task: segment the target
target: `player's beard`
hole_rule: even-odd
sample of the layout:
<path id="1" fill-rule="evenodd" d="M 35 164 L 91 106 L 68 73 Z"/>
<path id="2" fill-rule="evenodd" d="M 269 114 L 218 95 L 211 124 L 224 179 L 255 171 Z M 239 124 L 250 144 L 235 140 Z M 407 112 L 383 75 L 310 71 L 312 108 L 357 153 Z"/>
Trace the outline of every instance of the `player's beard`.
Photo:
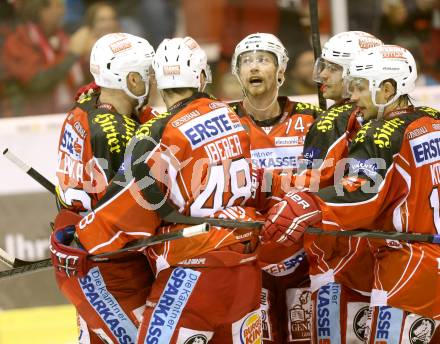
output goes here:
<path id="1" fill-rule="evenodd" d="M 262 84 L 257 87 L 253 87 L 253 86 L 247 88 L 246 93 L 247 97 L 251 100 L 253 99 L 251 98 L 259 98 L 260 100 L 264 97 L 271 101 L 278 96 L 278 88 L 277 88 L 275 83 L 271 85 L 266 82 L 268 81 L 263 81 Z"/>

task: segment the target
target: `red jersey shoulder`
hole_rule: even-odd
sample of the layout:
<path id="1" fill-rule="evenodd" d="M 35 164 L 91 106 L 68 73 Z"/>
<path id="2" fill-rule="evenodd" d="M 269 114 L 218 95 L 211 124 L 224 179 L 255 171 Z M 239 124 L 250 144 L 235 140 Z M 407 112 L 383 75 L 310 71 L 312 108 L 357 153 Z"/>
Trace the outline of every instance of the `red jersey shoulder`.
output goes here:
<path id="1" fill-rule="evenodd" d="M 235 112 L 224 102 L 207 98 L 200 98 L 191 102 L 183 109 L 174 115 L 168 125 L 173 133 L 180 133 L 189 143 L 193 150 L 213 141 L 244 130 L 239 118 Z"/>
<path id="2" fill-rule="evenodd" d="M 324 111 L 319 107 L 310 103 L 301 102 L 297 102 L 293 100 L 288 97 L 285 97 L 285 107 L 292 107 L 291 114 L 292 115 L 298 114 L 312 116 L 314 120 L 315 119 L 321 116 Z M 279 99 L 283 99 L 284 97 L 279 97 Z"/>
<path id="3" fill-rule="evenodd" d="M 63 152 L 75 160 L 82 160 L 83 156 L 86 139 L 90 138 L 90 129 L 88 123 L 88 114 L 84 112 L 81 108 L 77 107 L 70 112 L 68 114 L 63 124 L 59 145 L 59 150 Z"/>

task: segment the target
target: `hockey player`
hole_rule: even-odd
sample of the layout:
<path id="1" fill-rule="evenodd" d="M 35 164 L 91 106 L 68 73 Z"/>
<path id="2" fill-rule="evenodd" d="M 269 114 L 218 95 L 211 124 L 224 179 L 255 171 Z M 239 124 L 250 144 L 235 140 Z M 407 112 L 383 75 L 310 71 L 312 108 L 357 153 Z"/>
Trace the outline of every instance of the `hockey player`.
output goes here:
<path id="1" fill-rule="evenodd" d="M 242 88 L 244 99 L 231 105 L 250 135 L 251 145 L 251 157 L 254 168 L 264 170 L 267 177 L 274 173 L 294 173 L 297 169 L 298 159 L 302 153 L 305 136 L 314 119 L 321 114 L 321 110 L 312 104 L 291 101 L 290 98 L 278 96 L 278 90 L 284 81 L 288 58 L 287 52 L 281 41 L 270 33 L 255 33 L 249 35 L 237 44 L 232 60 L 232 74 L 236 76 Z M 300 295 L 311 296 L 304 288 L 309 286 L 308 266 L 302 246 L 297 250 L 279 245 L 275 248 L 268 247 L 260 251 L 259 257 L 263 264 L 267 261 L 274 263 L 264 265 L 263 274 L 262 306 L 263 318 L 263 342 L 268 343 L 308 342 L 310 338 L 310 323 L 307 316 L 302 316 L 293 309 L 297 307 L 308 309 L 311 305 L 307 297 L 300 302 Z M 277 255 L 273 254 L 276 249 Z M 268 258 L 266 252 L 270 254 Z"/>
<path id="2" fill-rule="evenodd" d="M 304 234 L 304 246 L 310 265 L 310 273 L 312 297 L 314 301 L 313 320 L 314 337 L 318 342 L 328 326 L 333 331 L 332 342 L 349 343 L 362 343 L 350 324 L 363 317 L 359 316 L 367 309 L 373 278 L 373 259 L 366 240 L 361 238 L 332 237 Z M 313 178 L 306 181 L 313 191 L 332 185 L 338 177 L 337 167 L 342 168 L 350 145 L 357 133 L 366 122 L 356 104 L 349 99 L 343 87 L 343 78 L 347 73 L 350 63 L 356 56 L 367 48 L 382 45 L 381 41 L 368 33 L 357 31 L 338 33 L 325 43 L 321 56 L 315 64 L 314 77 L 315 81 L 320 82 L 324 97 L 336 101 L 311 127 L 307 135 L 304 146 L 304 157 L 308 167 L 302 174 Z M 316 306 L 318 295 L 331 286 L 336 307 L 332 308 L 332 315 L 329 319 L 330 326 L 323 321 Z M 365 322 L 360 322 L 356 328 L 361 329 Z M 363 269 L 364 273 L 360 276 L 358 270 Z"/>
<path id="3" fill-rule="evenodd" d="M 322 51 L 321 57 L 316 60 L 313 75 L 314 80 L 321 85 L 321 89 L 325 98 L 335 102 L 310 128 L 304 144 L 304 157 L 308 164 L 307 168 L 319 169 L 319 187 L 325 187 L 333 184 L 333 178 L 337 161 L 346 156 L 349 143 L 361 126 L 363 122 L 362 114 L 357 111 L 356 106 L 349 98 L 343 88 L 343 78 L 346 74 L 350 63 L 362 50 L 383 44 L 380 40 L 368 33 L 360 31 L 349 31 L 340 33 L 332 37 L 325 44 Z M 317 187 L 313 182 L 307 181 L 313 189 Z M 295 183 L 301 187 L 301 183 Z"/>
<path id="4" fill-rule="evenodd" d="M 365 48 L 383 44 L 380 40 L 364 32 L 352 31 L 338 34 L 333 37 L 325 44 L 322 55 L 315 65 L 315 81 L 322 82 L 326 91 L 324 95 L 337 102 L 320 116 L 311 126 L 306 136 L 303 155 L 306 169 L 302 165 L 299 175 L 295 175 L 291 184 L 299 188 L 309 187 L 313 190 L 333 184 L 333 178 L 338 162 L 347 156 L 348 148 L 351 141 L 361 127 L 362 120 L 354 104 L 344 97 L 342 76 L 346 74 L 350 61 Z M 310 266 L 311 289 L 315 300 L 319 288 L 329 283 L 333 283 L 340 280 L 344 282 L 344 286 L 335 286 L 340 292 L 337 294 L 339 309 L 334 308 L 334 312 L 331 318 L 331 325 L 338 334 L 340 343 L 356 341 L 350 325 L 354 316 L 368 306 L 368 296 L 363 296 L 349 289 L 367 292 L 371 291 L 372 275 L 365 274 L 366 278 L 360 281 L 349 274 L 356 271 L 356 266 L 368 267 L 372 266 L 373 262 L 365 241 L 358 238 L 339 238 L 306 234 L 304 238 L 304 246 Z M 287 191 L 289 185 L 281 186 L 278 179 L 274 181 L 272 190 L 275 195 L 280 195 Z M 319 338 L 321 322 L 313 321 L 314 338 Z M 316 306 L 313 310 L 316 319 Z"/>
<path id="5" fill-rule="evenodd" d="M 95 43 L 91 53 L 90 69 L 97 85 L 89 85 L 67 116 L 63 124 L 58 149 L 58 165 L 57 173 L 59 184 L 57 188 L 58 202 L 62 210 L 57 218 L 56 226 L 65 225 L 66 217 L 72 216 L 65 209 L 81 214 L 91 210 L 103 196 L 110 182 L 119 169 L 123 168 L 123 158 L 127 144 L 139 126 L 139 120 L 136 108 L 142 106 L 148 98 L 150 84 L 149 72 L 155 52 L 147 40 L 128 34 L 116 33 L 104 36 Z M 83 278 L 68 278 L 56 270 L 56 279 L 61 291 L 76 308 L 79 316 L 80 343 L 134 343 L 137 335 L 137 328 L 151 284 L 152 276 L 146 258 L 141 253 L 118 257 L 107 262 L 92 264 L 90 273 Z M 59 265 L 55 256 L 54 266 Z"/>
<path id="6" fill-rule="evenodd" d="M 282 202 L 272 208 L 263 232 L 263 238 L 282 242 L 298 240 L 309 225 L 317 225 L 329 230 L 347 230 L 359 228 L 432 234 L 438 233 L 438 176 L 436 172 L 438 161 L 438 130 L 440 126 L 440 113 L 433 109 L 424 107 L 414 108 L 407 95 L 413 90 L 417 74 L 414 59 L 407 50 L 396 46 L 380 46 L 363 51 L 349 66 L 349 87 L 351 98 L 361 110 L 364 118 L 378 118 L 367 123 L 357 134 L 348 156 L 352 161 L 339 182 L 316 193 L 300 192 L 287 194 Z M 370 343 L 393 343 L 438 342 L 431 338 L 438 323 L 440 311 L 438 295 L 438 259 L 440 252 L 439 246 L 435 244 L 402 242 L 391 240 L 369 240 L 375 257 L 374 276 L 374 286 L 371 297 L 371 304 L 374 308 L 370 325 L 371 331 L 366 330 Z M 327 317 L 327 324 L 332 314 L 333 290 L 329 287 L 318 295 L 317 310 Z M 333 331 L 322 329 L 321 340 L 332 342 Z"/>
<path id="7" fill-rule="evenodd" d="M 122 247 L 129 241 L 181 228 L 182 224 L 159 227 L 162 216 L 178 213 L 201 217 L 209 216 L 232 217 L 246 220 L 258 217 L 253 208 L 242 207 L 251 195 L 251 167 L 249 163 L 249 138 L 238 117 L 226 104 L 201 93 L 209 76 L 206 54 L 191 37 L 164 40 L 158 48 L 153 63 L 157 84 L 168 111 L 140 127 L 126 152 L 125 169 L 118 173 L 94 211 L 89 213 L 76 228 L 76 235 L 83 246 L 91 254 L 113 251 Z M 261 318 L 259 310 L 261 286 L 261 273 L 256 261 L 257 232 L 252 229 L 228 229 L 219 227 L 202 236 L 165 243 L 148 250 L 148 255 L 154 263 L 156 278 L 147 301 L 137 343 L 179 343 L 200 341 L 217 343 L 258 342 L 261 337 Z M 68 270 L 73 270 L 82 275 L 87 269 L 86 253 L 82 250 L 58 245 L 57 249 L 77 258 L 64 261 Z M 72 228 L 58 230 L 64 232 Z"/>

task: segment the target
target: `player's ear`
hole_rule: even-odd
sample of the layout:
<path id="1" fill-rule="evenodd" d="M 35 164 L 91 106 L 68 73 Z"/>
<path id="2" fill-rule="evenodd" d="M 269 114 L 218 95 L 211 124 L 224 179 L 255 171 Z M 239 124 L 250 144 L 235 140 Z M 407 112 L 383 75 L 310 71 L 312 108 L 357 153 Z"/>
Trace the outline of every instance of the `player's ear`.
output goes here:
<path id="1" fill-rule="evenodd" d="M 396 89 L 392 83 L 392 82 L 389 81 L 385 81 L 382 86 L 383 92 L 384 90 L 385 99 L 387 99 L 387 100 L 391 98 L 395 95 L 396 91 Z"/>
<path id="2" fill-rule="evenodd" d="M 142 84 L 143 82 L 141 75 L 137 72 L 131 72 L 127 74 L 126 79 L 127 86 L 128 90 L 134 94 L 138 94 L 143 86 L 140 86 L 141 82 Z"/>
<path id="3" fill-rule="evenodd" d="M 140 77 L 139 73 L 133 72 L 131 72 L 126 75 L 127 86 L 129 89 L 134 87 L 135 86 L 137 82 L 139 82 Z"/>
<path id="4" fill-rule="evenodd" d="M 280 69 L 278 72 L 277 77 L 277 84 L 280 86 L 284 83 L 285 79 L 285 73 L 284 71 Z"/>

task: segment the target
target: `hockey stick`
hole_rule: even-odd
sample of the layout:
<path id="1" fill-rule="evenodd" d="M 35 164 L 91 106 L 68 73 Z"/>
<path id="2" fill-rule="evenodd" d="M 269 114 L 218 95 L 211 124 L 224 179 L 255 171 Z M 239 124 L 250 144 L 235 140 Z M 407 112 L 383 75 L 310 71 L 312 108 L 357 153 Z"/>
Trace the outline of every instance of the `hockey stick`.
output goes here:
<path id="1" fill-rule="evenodd" d="M 146 239 L 138 240 L 117 251 L 90 256 L 91 261 L 101 261 L 107 258 L 124 252 L 138 250 L 150 246 L 162 243 L 166 241 L 171 241 L 183 238 L 191 237 L 206 233 L 209 231 L 210 226 L 205 223 L 189 227 L 180 230 L 167 233 L 155 235 Z M 10 277 L 19 274 L 34 272 L 53 266 L 50 258 L 36 261 L 26 261 L 15 258 L 6 253 L 5 251 L 0 249 L 0 260 L 13 269 L 2 271 L 0 271 L 0 279 Z"/>
<path id="2" fill-rule="evenodd" d="M 336 236 L 352 237 L 359 237 L 375 239 L 410 241 L 440 244 L 440 234 L 435 235 L 431 234 L 412 233 L 388 232 L 373 230 L 351 230 L 337 231 L 325 230 L 314 227 L 308 227 L 305 232 L 309 234 Z M 194 224 L 202 223 L 204 221 L 213 226 L 229 227 L 233 228 L 244 227 L 250 227 L 257 228 L 261 227 L 264 223 L 263 221 L 251 221 L 229 220 L 210 218 L 202 218 L 187 216 L 177 213 L 171 213 L 163 218 L 168 222 L 174 222 L 174 218 L 178 220 L 177 223 Z"/>
<path id="3" fill-rule="evenodd" d="M 440 244 L 440 235 L 410 233 L 390 232 L 386 232 L 366 230 L 329 231 L 310 227 L 306 231 L 307 233 L 320 235 L 343 236 L 347 236 L 362 237 L 376 239 L 383 239 L 422 242 Z M 230 228 L 259 228 L 265 223 L 262 221 L 244 221 L 228 219 L 210 218 L 203 218 L 188 216 L 182 214 L 173 209 L 166 214 L 161 214 L 162 219 L 170 223 L 178 223 L 192 225 L 196 225 L 206 223 L 212 226 L 216 226 Z M 55 190 L 55 186 L 48 181 L 51 190 Z M 35 171 L 35 174 L 41 176 L 44 180 L 48 180 L 32 168 L 31 169 Z M 32 174 L 28 174 L 38 182 L 41 183 L 39 178 L 35 178 Z M 17 161 L 21 161 L 18 157 Z M 27 166 L 23 161 L 22 163 Z"/>
<path id="4" fill-rule="evenodd" d="M 388 232 L 372 230 L 355 230 L 335 231 L 323 230 L 319 228 L 310 227 L 306 229 L 306 232 L 310 234 L 323 235 L 352 237 L 357 237 L 373 239 L 394 240 L 406 241 L 411 242 L 422 242 L 427 243 L 440 244 L 440 234 L 433 234 L 411 233 L 392 232 Z"/>
<path id="5" fill-rule="evenodd" d="M 6 148 L 3 152 L 3 155 L 14 164 L 30 176 L 46 189 L 53 194 L 55 194 L 55 187 L 52 183 L 33 168 L 27 164 Z"/>
<path id="6" fill-rule="evenodd" d="M 321 52 L 320 35 L 319 28 L 318 9 L 317 0 L 309 0 L 309 7 L 311 24 L 311 28 L 312 44 L 314 52 L 315 61 L 321 56 Z M 318 93 L 319 105 L 321 109 L 326 110 L 327 108 L 326 99 L 324 98 L 319 84 L 317 84 Z"/>

